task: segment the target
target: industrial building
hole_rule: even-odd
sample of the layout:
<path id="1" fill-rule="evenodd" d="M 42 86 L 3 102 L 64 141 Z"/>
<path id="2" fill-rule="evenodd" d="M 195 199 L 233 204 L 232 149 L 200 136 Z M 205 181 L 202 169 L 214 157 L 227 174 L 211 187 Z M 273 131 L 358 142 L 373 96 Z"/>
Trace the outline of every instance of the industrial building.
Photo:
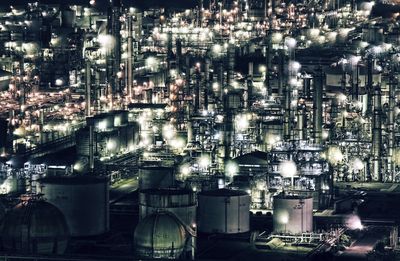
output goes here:
<path id="1" fill-rule="evenodd" d="M 90 0 L 6 1 L 0 4 L 0 260 L 144 260 L 149 259 L 232 260 L 348 260 L 386 257 L 395 261 L 400 255 L 398 248 L 400 217 L 396 207 L 400 201 L 400 98 L 399 94 L 400 52 L 399 6 L 398 2 L 237 0 L 161 1 Z"/>

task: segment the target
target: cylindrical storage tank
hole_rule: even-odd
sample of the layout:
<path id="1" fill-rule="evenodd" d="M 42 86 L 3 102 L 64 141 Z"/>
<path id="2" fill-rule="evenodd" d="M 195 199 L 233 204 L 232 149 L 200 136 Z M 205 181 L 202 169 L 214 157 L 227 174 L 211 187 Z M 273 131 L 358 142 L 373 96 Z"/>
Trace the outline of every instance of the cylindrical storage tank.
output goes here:
<path id="1" fill-rule="evenodd" d="M 275 233 L 283 233 L 298 234 L 313 231 L 313 198 L 311 197 L 295 195 L 278 195 L 273 198 L 273 225 Z"/>
<path id="2" fill-rule="evenodd" d="M 183 222 L 188 226 L 196 223 L 196 202 L 195 193 L 188 189 L 147 189 L 139 192 L 139 213 L 140 219 L 144 219 L 147 216 L 153 213 L 157 212 L 161 210 L 170 212 L 174 214 Z"/>
<path id="3" fill-rule="evenodd" d="M 245 192 L 237 190 L 221 189 L 217 190 L 205 191 L 198 194 L 198 231 L 204 233 L 216 233 L 231 234 L 248 232 L 250 229 L 250 196 Z"/>
<path id="4" fill-rule="evenodd" d="M 63 254 L 67 246 L 69 236 L 68 227 L 64 216 L 58 208 L 47 202 L 38 200 L 29 200 L 21 203 L 16 206 L 5 215 L 0 228 L 1 234 L 1 239 L 4 249 L 11 252 L 37 254 Z"/>
<path id="5" fill-rule="evenodd" d="M 66 218 L 67 223 L 70 231 L 71 236 L 75 237 L 90 236 L 102 234 L 109 230 L 109 187 L 107 179 L 103 178 L 86 176 L 77 176 L 73 177 L 49 177 L 38 180 L 45 199 L 60 209 Z"/>
<path id="6" fill-rule="evenodd" d="M 156 167 L 150 166 L 148 167 L 141 167 L 139 170 L 139 189 L 142 190 L 154 188 L 167 188 L 172 186 L 174 182 L 174 173 L 173 168 L 165 167 Z"/>
<path id="7" fill-rule="evenodd" d="M 75 11 L 72 10 L 68 8 L 61 11 L 61 26 L 63 27 L 72 28 L 75 24 L 76 16 Z"/>
<path id="8" fill-rule="evenodd" d="M 185 228 L 173 214 L 166 212 L 156 212 L 141 220 L 135 230 L 134 235 L 134 244 L 136 255 L 141 258 L 150 259 L 179 259 L 185 247 L 186 240 L 186 236 Z"/>

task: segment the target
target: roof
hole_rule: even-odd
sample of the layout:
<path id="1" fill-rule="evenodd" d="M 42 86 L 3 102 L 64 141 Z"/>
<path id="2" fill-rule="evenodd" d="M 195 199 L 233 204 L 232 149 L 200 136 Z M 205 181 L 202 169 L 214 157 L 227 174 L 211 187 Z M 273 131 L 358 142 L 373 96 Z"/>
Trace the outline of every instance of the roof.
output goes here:
<path id="1" fill-rule="evenodd" d="M 145 189 L 140 191 L 140 193 L 146 194 L 157 195 L 179 195 L 192 194 L 193 192 L 192 190 L 188 189 L 169 188 L 159 188 L 161 189 L 156 188 L 154 189 L 152 188 L 148 189 Z"/>
<path id="2" fill-rule="evenodd" d="M 107 179 L 103 177 L 92 176 L 88 176 L 91 174 L 88 174 L 84 176 L 73 176 L 47 177 L 40 179 L 39 178 L 39 183 L 44 184 L 50 184 L 69 185 L 82 185 L 93 184 L 106 183 Z"/>
<path id="3" fill-rule="evenodd" d="M 268 153 L 260 151 L 255 151 L 250 153 L 242 155 L 233 159 L 238 165 L 268 165 L 268 163 L 267 156 L 268 158 Z"/>
<path id="4" fill-rule="evenodd" d="M 207 191 L 203 191 L 199 193 L 200 195 L 207 196 L 225 197 L 232 196 L 242 196 L 249 195 L 245 192 L 240 190 L 234 190 L 228 189 L 222 188 L 224 189 L 211 190 Z"/>

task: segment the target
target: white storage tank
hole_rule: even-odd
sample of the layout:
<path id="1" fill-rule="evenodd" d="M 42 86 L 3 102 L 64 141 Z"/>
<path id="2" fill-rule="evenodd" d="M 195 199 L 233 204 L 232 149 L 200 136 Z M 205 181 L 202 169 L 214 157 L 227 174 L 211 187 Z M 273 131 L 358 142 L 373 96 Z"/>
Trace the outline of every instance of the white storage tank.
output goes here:
<path id="1" fill-rule="evenodd" d="M 139 170 L 139 189 L 142 190 L 154 188 L 167 188 L 172 186 L 174 182 L 174 172 L 173 168 L 167 167 L 151 166 L 147 166 L 149 167 L 141 167 Z"/>
<path id="2" fill-rule="evenodd" d="M 71 236 L 76 237 L 90 236 L 102 234 L 109 230 L 109 186 L 106 178 L 86 176 L 76 176 L 72 177 L 48 177 L 39 180 L 40 187 L 45 199 L 50 203 L 58 207 L 65 216 Z"/>
<path id="3" fill-rule="evenodd" d="M 148 215 L 161 211 L 165 211 L 173 213 L 178 218 L 187 226 L 191 226 L 196 223 L 196 209 L 197 207 L 195 193 L 188 189 L 147 189 L 139 192 L 139 213 L 140 219 L 144 219 Z"/>
<path id="4" fill-rule="evenodd" d="M 290 195 L 281 194 L 273 197 L 273 225 L 275 233 L 283 233 L 298 234 L 313 231 L 313 198 L 308 196 Z"/>
<path id="5" fill-rule="evenodd" d="M 250 229 L 250 196 L 244 191 L 224 189 L 218 189 L 220 190 L 203 191 L 198 194 L 198 231 L 204 233 L 214 233 L 231 234 L 248 232 Z"/>

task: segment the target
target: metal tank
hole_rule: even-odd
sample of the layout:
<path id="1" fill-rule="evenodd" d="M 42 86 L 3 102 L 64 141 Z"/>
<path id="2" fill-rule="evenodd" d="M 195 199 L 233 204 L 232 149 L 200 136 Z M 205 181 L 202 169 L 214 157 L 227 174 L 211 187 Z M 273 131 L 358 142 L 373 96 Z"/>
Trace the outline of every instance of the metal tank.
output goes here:
<path id="1" fill-rule="evenodd" d="M 194 192 L 188 189 L 147 189 L 139 192 L 139 213 L 140 219 L 144 219 L 145 217 L 153 213 L 157 212 L 161 210 L 170 212 L 176 215 L 176 217 L 188 226 L 196 223 L 196 207 L 197 209 L 195 194 Z"/>
<path id="2" fill-rule="evenodd" d="M 63 254 L 67 246 L 69 237 L 68 227 L 64 216 L 58 208 L 48 202 L 32 199 L 26 199 L 16 206 L 5 215 L 1 225 L 1 238 L 3 246 L 6 251 L 35 254 Z"/>
<path id="3" fill-rule="evenodd" d="M 40 187 L 45 199 L 60 209 L 65 216 L 72 237 L 92 236 L 106 233 L 109 229 L 109 187 L 107 179 L 103 178 L 86 176 L 77 176 L 73 177 L 49 177 L 38 180 Z"/>
<path id="4" fill-rule="evenodd" d="M 250 229 L 249 218 L 250 220 L 250 196 L 245 192 L 237 190 L 221 189 L 217 190 L 205 191 L 198 194 L 198 231 L 204 233 L 214 233 L 231 234 L 248 232 Z"/>
<path id="5" fill-rule="evenodd" d="M 134 235 L 134 242 L 135 252 L 138 257 L 149 259 L 178 259 L 182 254 L 185 247 L 187 235 L 184 227 L 180 222 L 173 214 L 166 212 L 156 212 L 141 220 L 135 230 Z"/>
<path id="6" fill-rule="evenodd" d="M 142 190 L 156 188 L 167 188 L 172 186 L 174 182 L 174 172 L 173 168 L 165 167 L 159 167 L 149 166 L 147 167 L 141 167 L 139 170 L 139 189 Z"/>
<path id="7" fill-rule="evenodd" d="M 285 195 L 281 194 L 273 197 L 273 225 L 275 233 L 283 233 L 298 234 L 313 231 L 313 198 L 304 196 L 294 195 Z"/>

